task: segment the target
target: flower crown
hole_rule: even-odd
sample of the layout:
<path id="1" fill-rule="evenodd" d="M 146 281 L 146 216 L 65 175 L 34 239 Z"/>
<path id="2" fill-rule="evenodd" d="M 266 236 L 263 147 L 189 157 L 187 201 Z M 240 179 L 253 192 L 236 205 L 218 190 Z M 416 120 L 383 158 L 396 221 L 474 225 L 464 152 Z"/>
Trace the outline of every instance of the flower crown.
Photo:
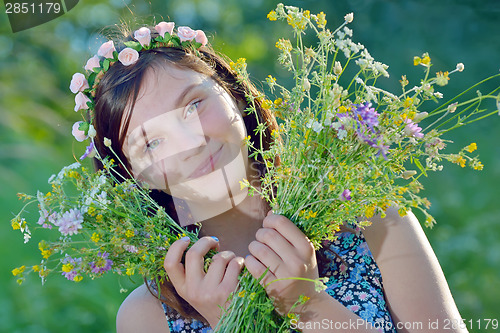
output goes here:
<path id="1" fill-rule="evenodd" d="M 82 160 L 87 157 L 91 157 L 95 156 L 94 139 L 96 132 L 92 124 L 93 112 L 95 105 L 94 100 L 96 89 L 100 80 L 112 65 L 118 61 L 124 66 L 130 66 L 134 64 L 139 60 L 139 51 L 165 47 L 171 47 L 196 50 L 208 43 L 208 39 L 202 30 L 194 30 L 186 26 L 179 26 L 175 35 L 174 30 L 175 22 L 161 22 L 154 27 L 159 36 L 154 38 L 151 35 L 151 30 L 146 27 L 142 27 L 134 32 L 134 40 L 124 42 L 125 48 L 118 53 L 112 40 L 106 42 L 101 45 L 96 55 L 89 59 L 84 67 L 88 74 L 76 73 L 73 76 L 70 85 L 70 90 L 76 94 L 74 112 L 82 110 L 89 112 L 91 119 L 88 121 L 79 121 L 73 124 L 72 133 L 76 140 L 80 142 L 90 138 L 90 143 L 85 152 L 79 159 Z M 105 139 L 103 143 L 107 146 L 111 144 L 110 139 Z"/>

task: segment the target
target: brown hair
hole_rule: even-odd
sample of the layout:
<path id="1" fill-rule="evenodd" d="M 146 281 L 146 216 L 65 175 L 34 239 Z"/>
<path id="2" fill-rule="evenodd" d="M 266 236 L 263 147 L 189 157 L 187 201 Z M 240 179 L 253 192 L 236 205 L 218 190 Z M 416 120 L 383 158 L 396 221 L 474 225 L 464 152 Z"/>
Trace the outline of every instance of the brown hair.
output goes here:
<path id="1" fill-rule="evenodd" d="M 121 161 L 125 164 L 125 168 L 120 166 L 119 173 L 125 178 L 129 178 L 131 173 L 130 164 L 123 152 L 122 148 L 134 105 L 140 91 L 147 70 L 167 64 L 195 71 L 206 75 L 223 87 L 237 102 L 247 104 L 247 96 L 259 97 L 259 92 L 251 83 L 239 80 L 236 74 L 230 67 L 227 60 L 222 56 L 217 54 L 210 48 L 204 46 L 197 50 L 165 47 L 141 51 L 139 59 L 135 64 L 126 67 L 119 62 L 114 63 L 105 74 L 100 81 L 95 94 L 94 125 L 97 133 L 94 141 L 98 152 L 103 158 L 107 156 L 116 158 L 109 148 L 104 145 L 104 138 L 111 138 L 111 147 Z M 178 312 L 183 316 L 204 320 L 201 315 L 182 298 L 178 295 L 171 283 L 167 281 L 158 286 L 150 281 L 145 282 L 152 293 Z M 278 128 L 276 120 L 269 110 L 262 108 L 260 98 L 254 98 L 258 120 L 267 125 L 264 134 L 263 149 L 268 149 L 271 141 L 271 131 Z M 164 192 L 154 191 L 151 196 L 161 205 L 165 207 L 167 212 L 174 220 L 178 221 L 171 196 Z M 247 132 L 253 142 L 257 143 L 261 141 L 255 132 L 258 122 L 255 115 L 243 117 L 244 122 Z M 96 169 L 102 168 L 102 164 L 95 158 Z M 261 157 L 257 154 L 257 161 L 262 165 Z"/>

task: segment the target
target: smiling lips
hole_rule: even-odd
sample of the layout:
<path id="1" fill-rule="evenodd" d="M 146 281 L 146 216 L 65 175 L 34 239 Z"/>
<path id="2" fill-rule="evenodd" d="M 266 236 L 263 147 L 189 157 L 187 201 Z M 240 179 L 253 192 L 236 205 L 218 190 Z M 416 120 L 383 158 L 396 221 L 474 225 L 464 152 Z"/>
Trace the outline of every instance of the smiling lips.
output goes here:
<path id="1" fill-rule="evenodd" d="M 210 155 L 208 159 L 200 164 L 188 177 L 188 179 L 194 179 L 198 178 L 215 170 L 215 165 L 219 159 L 221 154 L 222 149 L 222 145 L 216 152 Z"/>

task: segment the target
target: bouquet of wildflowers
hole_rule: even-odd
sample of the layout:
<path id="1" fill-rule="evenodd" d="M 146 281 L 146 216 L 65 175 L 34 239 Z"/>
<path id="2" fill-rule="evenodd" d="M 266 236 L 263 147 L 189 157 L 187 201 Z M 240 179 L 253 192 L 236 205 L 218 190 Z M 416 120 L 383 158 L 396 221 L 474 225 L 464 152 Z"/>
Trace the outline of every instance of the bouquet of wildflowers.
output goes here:
<path id="1" fill-rule="evenodd" d="M 419 195 L 423 187 L 418 179 L 431 171 L 441 170 L 443 160 L 480 170 L 483 166 L 477 157 L 471 155 L 477 148 L 475 142 L 454 153 L 443 153 L 447 142 L 442 135 L 448 131 L 500 112 L 484 109 L 481 102 L 493 98 L 500 110 L 499 89 L 462 101 L 459 96 L 437 107 L 429 104 L 444 97 L 436 89 L 447 84 L 451 74 L 464 70 L 464 64 L 458 64 L 454 70 L 431 74 L 431 58 L 427 53 L 414 58 L 413 64 L 424 68 L 424 77 L 418 85 L 412 87 L 404 75 L 401 80 L 401 92 L 392 93 L 376 87 L 377 78 L 388 75 L 388 66 L 374 60 L 364 46 L 352 41 L 352 31 L 347 26 L 353 19 L 353 13 L 346 15 L 344 23 L 332 32 L 327 27 L 326 15 L 280 4 L 267 16 L 271 21 L 285 20 L 293 29 L 296 40 L 278 39 L 276 46 L 280 52 L 277 61 L 293 74 L 295 85 L 289 90 L 270 75 L 266 80 L 271 92 L 277 95 L 273 102 L 264 96 L 248 96 L 249 107 L 246 113 L 255 114 L 255 98 L 259 98 L 264 108 L 272 110 L 280 122 L 280 130 L 273 132 L 274 141 L 269 150 L 262 150 L 247 142 L 265 162 L 266 171 L 258 189 L 243 178 L 240 186 L 248 187 L 250 195 L 258 194 L 267 200 L 275 213 L 286 216 L 297 225 L 319 249 L 323 240 L 332 240 L 342 224 L 347 223 L 361 227 L 369 224 L 368 218 L 376 214 L 384 215 L 388 206 L 398 207 L 401 215 L 414 208 L 426 215 L 425 225 L 431 226 L 436 222 L 427 211 L 431 202 Z M 24 199 L 38 203 L 40 214 L 39 227 L 58 229 L 57 240 L 39 242 L 42 259 L 41 263 L 30 267 L 21 266 L 13 271 L 21 283 L 26 272 L 38 272 L 43 281 L 51 272 L 59 272 L 70 280 L 79 281 L 85 276 L 96 277 L 108 272 L 124 275 L 140 274 L 148 278 L 167 279 L 162 267 L 164 254 L 174 240 L 186 236 L 196 241 L 197 235 L 183 230 L 149 197 L 147 187 L 132 180 L 117 180 L 114 171 L 114 161 L 104 159 L 104 170 L 92 173 L 77 163 L 67 167 L 49 180 L 53 190 L 45 194 L 38 192 L 36 196 L 20 195 Z M 282 318 L 274 310 L 273 303 L 257 279 L 244 272 L 216 331 L 223 332 L 263 332 L 272 327 L 277 331 L 286 331 L 292 312 Z M 13 229 L 20 229 L 26 242 L 32 237 L 27 223 L 21 213 L 12 220 Z M 249 80 L 244 59 L 231 64 L 242 80 Z M 315 44 L 305 45 L 304 35 L 311 32 L 318 38 Z M 324 286 L 321 280 L 313 281 L 319 290 Z M 263 135 L 266 124 L 261 123 L 258 131 Z M 306 302 L 307 297 L 301 297 L 295 304 Z"/>
<path id="2" fill-rule="evenodd" d="M 280 122 L 280 130 L 273 133 L 274 142 L 267 151 L 255 147 L 252 142 L 247 142 L 266 162 L 266 172 L 258 189 L 245 179 L 241 183 L 241 187 L 248 187 L 249 193 L 261 195 L 270 203 L 274 213 L 286 216 L 302 230 L 318 249 L 322 240 L 334 240 L 342 224 L 347 223 L 362 228 L 370 224 L 368 219 L 378 213 L 383 217 L 388 206 L 398 207 L 401 217 L 411 209 L 418 209 L 426 216 L 425 225 L 431 228 L 436 221 L 427 211 L 431 203 L 419 194 L 423 188 L 418 179 L 429 171 L 440 171 L 444 160 L 463 166 L 468 165 L 478 171 L 484 167 L 477 157 L 469 155 L 478 148 L 474 142 L 455 153 L 443 153 L 446 142 L 441 136 L 448 131 L 500 112 L 500 87 L 486 94 L 477 93 L 477 97 L 463 101 L 458 97 L 437 107 L 426 102 L 436 102 L 444 96 L 435 89 L 448 83 L 449 75 L 465 70 L 461 62 L 450 72 L 437 72 L 435 76 L 431 75 L 431 57 L 426 53 L 413 59 L 413 64 L 424 68 L 424 77 L 419 85 L 409 88 L 409 83 L 404 75 L 401 80 L 401 92 L 396 94 L 380 89 L 375 85 L 378 78 L 389 76 L 387 65 L 374 60 L 364 46 L 351 40 L 353 31 L 346 26 L 353 20 L 353 14 L 346 14 L 344 23 L 334 31 L 327 29 L 326 15 L 322 12 L 315 15 L 306 10 L 280 4 L 267 15 L 271 21 L 285 20 L 293 29 L 296 40 L 279 39 L 275 46 L 280 50 L 278 62 L 292 73 L 295 83 L 292 89 L 287 88 L 270 75 L 266 80 L 272 93 L 278 95 L 274 101 L 260 96 L 264 108 L 272 109 Z M 271 323 L 270 317 L 261 312 L 266 306 L 259 305 L 270 301 L 263 296 L 257 303 L 254 299 L 259 295 L 257 285 L 246 282 L 252 278 L 243 274 L 239 292 L 233 298 L 232 306 L 221 321 L 225 332 L 233 332 L 239 321 L 249 325 L 237 331 L 257 331 L 254 326 L 261 321 L 269 323 L 279 330 L 286 330 L 286 321 Z M 249 80 L 244 58 L 232 64 L 243 80 Z M 311 30 L 317 37 L 317 44 L 306 46 L 303 38 Z M 495 99 L 498 110 L 488 110 L 481 105 L 485 99 Z M 248 113 L 255 113 L 255 97 L 247 96 L 250 106 Z M 250 313 L 253 321 L 243 321 L 241 313 Z M 321 281 L 315 281 L 317 287 L 321 289 Z M 307 301 L 301 297 L 296 304 Z M 262 136 L 265 123 L 259 129 Z M 286 319 L 296 317 L 291 312 Z M 425 127 L 419 123 L 425 119 Z M 344 74 L 355 72 L 353 76 Z"/>

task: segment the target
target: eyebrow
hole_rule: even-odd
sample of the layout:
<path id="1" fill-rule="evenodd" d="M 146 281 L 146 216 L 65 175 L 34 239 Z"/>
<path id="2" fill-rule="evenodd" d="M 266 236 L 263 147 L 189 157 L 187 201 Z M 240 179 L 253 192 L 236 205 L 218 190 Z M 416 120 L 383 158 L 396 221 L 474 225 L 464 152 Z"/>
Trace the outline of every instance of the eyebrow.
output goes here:
<path id="1" fill-rule="evenodd" d="M 182 103 L 190 91 L 198 87 L 203 85 L 203 83 L 194 83 L 185 88 L 181 93 L 176 100 L 174 104 L 175 109 L 179 108 L 183 106 L 183 103 Z"/>

